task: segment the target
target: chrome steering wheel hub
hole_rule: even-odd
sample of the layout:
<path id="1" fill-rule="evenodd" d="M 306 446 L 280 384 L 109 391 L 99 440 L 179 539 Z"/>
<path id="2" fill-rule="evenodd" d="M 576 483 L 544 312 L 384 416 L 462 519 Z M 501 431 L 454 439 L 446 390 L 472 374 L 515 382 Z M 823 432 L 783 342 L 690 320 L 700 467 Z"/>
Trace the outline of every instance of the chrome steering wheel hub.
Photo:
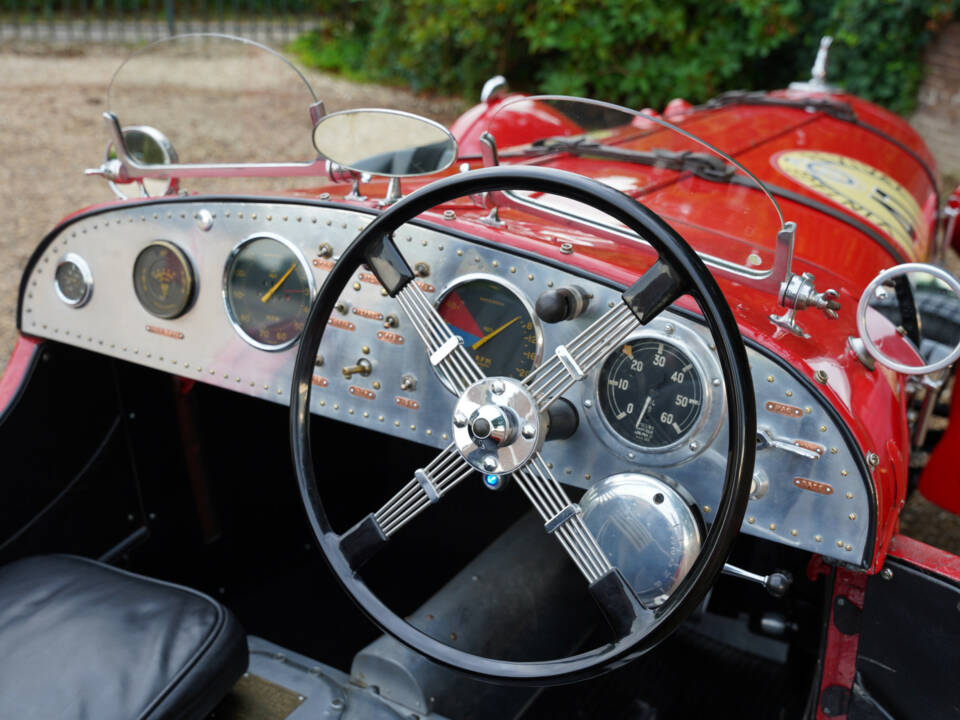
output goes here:
<path id="1" fill-rule="evenodd" d="M 541 446 L 543 424 L 536 402 L 524 385 L 512 378 L 494 377 L 481 379 L 468 387 L 458 401 L 453 414 L 453 437 L 458 451 L 471 466 L 484 473 L 509 473 L 524 465 Z"/>

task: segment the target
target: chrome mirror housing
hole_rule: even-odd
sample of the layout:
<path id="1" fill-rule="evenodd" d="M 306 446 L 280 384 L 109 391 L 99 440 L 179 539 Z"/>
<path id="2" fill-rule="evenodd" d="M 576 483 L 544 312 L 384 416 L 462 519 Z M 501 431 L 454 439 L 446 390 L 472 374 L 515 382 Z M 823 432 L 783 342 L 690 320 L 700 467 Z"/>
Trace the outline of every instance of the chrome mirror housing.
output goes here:
<path id="1" fill-rule="evenodd" d="M 160 131 L 150 126 L 131 126 L 122 130 L 123 143 L 128 154 L 142 164 L 164 166 L 178 163 L 177 153 L 169 139 Z M 177 193 L 178 181 L 177 177 L 157 178 L 136 178 L 122 179 L 118 177 L 108 181 L 113 192 L 122 199 L 127 199 L 130 195 L 118 186 L 136 184 L 142 197 L 157 197 Z M 106 163 L 118 162 L 118 154 L 115 144 L 112 140 L 107 146 Z"/>

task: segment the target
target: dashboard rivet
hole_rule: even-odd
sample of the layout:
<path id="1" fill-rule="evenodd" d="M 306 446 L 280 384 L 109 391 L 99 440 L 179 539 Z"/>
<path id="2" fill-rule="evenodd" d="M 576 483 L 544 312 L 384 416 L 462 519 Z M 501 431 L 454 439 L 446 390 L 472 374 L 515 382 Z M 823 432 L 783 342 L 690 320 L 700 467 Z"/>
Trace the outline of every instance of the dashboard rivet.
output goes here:
<path id="1" fill-rule="evenodd" d="M 467 422 L 467 418 L 462 413 L 458 413 L 454 415 L 453 422 L 455 426 L 461 428 L 466 426 Z"/>
<path id="2" fill-rule="evenodd" d="M 355 411 L 353 410 L 355 409 L 351 408 L 347 410 L 349 415 L 353 415 Z"/>
<path id="3" fill-rule="evenodd" d="M 429 436 L 432 436 L 433 432 L 432 429 L 428 429 L 424 432 Z"/>
<path id="4" fill-rule="evenodd" d="M 334 403 L 333 408 L 335 410 L 339 410 L 340 405 L 338 403 Z"/>
<path id="5" fill-rule="evenodd" d="M 788 397 L 792 397 L 794 392 L 789 390 L 785 392 L 785 396 Z"/>
<path id="6" fill-rule="evenodd" d="M 363 354 L 369 354 L 370 352 L 370 347 L 365 345 L 363 346 L 362 346 L 361 350 Z"/>
<path id="7" fill-rule="evenodd" d="M 210 369 L 209 372 L 209 374 L 214 375 L 216 371 L 214 369 Z"/>
<path id="8" fill-rule="evenodd" d="M 505 391 L 505 387 L 502 381 L 497 380 L 491 383 L 491 389 L 494 394 L 501 394 Z"/>
<path id="9" fill-rule="evenodd" d="M 265 218 L 266 221 L 272 221 L 272 215 L 266 215 Z"/>
<path id="10" fill-rule="evenodd" d="M 315 361 L 315 366 L 318 367 L 322 367 L 324 364 L 324 357 L 322 354 L 318 354 Z"/>
<path id="11" fill-rule="evenodd" d="M 561 244 L 560 249 L 561 253 L 566 254 L 572 254 L 574 251 L 573 245 L 569 242 L 565 242 Z"/>
<path id="12" fill-rule="evenodd" d="M 815 542 L 820 543 L 821 543 L 823 539 L 821 535 L 818 534 L 814 536 L 814 538 Z"/>
<path id="13" fill-rule="evenodd" d="M 534 279 L 534 275 L 532 274 L 528 274 L 527 277 L 529 281 L 533 281 Z"/>
<path id="14" fill-rule="evenodd" d="M 833 454 L 838 454 L 838 452 L 839 452 L 837 447 L 831 447 L 830 449 L 830 453 Z"/>
<path id="15" fill-rule="evenodd" d="M 381 296 L 386 297 L 388 294 L 388 290 L 387 292 L 386 288 L 381 288 L 380 292 Z"/>
<path id="16" fill-rule="evenodd" d="M 628 454 L 628 458 L 632 460 L 633 460 L 636 458 L 636 454 L 633 452 L 629 452 Z"/>
<path id="17" fill-rule="evenodd" d="M 841 540 L 837 540 L 836 545 L 841 548 L 844 546 L 844 542 Z"/>
<path id="18" fill-rule="evenodd" d="M 288 216 L 284 215 L 283 217 L 282 215 L 282 221 L 284 222 L 288 221 Z"/>
<path id="19" fill-rule="evenodd" d="M 442 433 L 441 437 L 445 442 L 448 438 L 448 434 L 446 433 Z"/>
<path id="20" fill-rule="evenodd" d="M 792 529 L 791 531 L 791 535 L 795 537 L 798 536 L 798 530 L 796 529 Z"/>
<path id="21" fill-rule="evenodd" d="M 421 245 L 424 247 L 425 247 L 429 244 L 428 243 L 427 239 L 422 239 L 421 241 Z"/>
<path id="22" fill-rule="evenodd" d="M 870 467 L 877 467 L 880 461 L 879 456 L 874 452 L 869 452 L 866 457 L 866 461 Z"/>
<path id="23" fill-rule="evenodd" d="M 445 250 L 444 245 L 441 244 L 437 246 L 437 250 L 441 252 Z"/>
<path id="24" fill-rule="evenodd" d="M 615 307 L 615 303 L 614 301 L 610 301 L 609 303 L 608 301 L 608 307 L 611 308 Z"/>
<path id="25" fill-rule="evenodd" d="M 526 439 L 533 439 L 536 435 L 536 429 L 533 424 L 527 423 L 522 426 L 521 431 L 521 435 Z"/>
<path id="26" fill-rule="evenodd" d="M 713 378 L 712 381 L 712 385 L 718 388 L 721 384 L 721 380 L 718 378 Z"/>
<path id="27" fill-rule="evenodd" d="M 184 368 L 188 368 L 190 367 L 190 363 L 189 362 L 185 362 L 183 365 Z"/>
<path id="28" fill-rule="evenodd" d="M 380 382 L 378 381 L 374 381 L 372 385 L 373 388 L 379 390 L 381 386 Z"/>
<path id="29" fill-rule="evenodd" d="M 567 475 L 571 475 L 572 473 L 572 469 L 570 468 L 565 468 L 564 473 Z"/>
<path id="30" fill-rule="evenodd" d="M 592 408 L 593 404 L 592 400 L 588 399 L 585 399 L 583 404 L 585 405 L 583 406 L 589 409 Z"/>
<path id="31" fill-rule="evenodd" d="M 756 521 L 755 517 L 752 516 L 747 519 L 748 524 L 754 524 Z"/>
<path id="32" fill-rule="evenodd" d="M 321 401 L 319 403 L 321 407 L 324 407 L 326 404 L 327 403 L 323 400 L 319 400 Z"/>
<path id="33" fill-rule="evenodd" d="M 499 261 L 495 260 L 493 260 L 492 263 L 492 267 L 496 268 L 499 267 Z"/>
<path id="34" fill-rule="evenodd" d="M 383 422 L 385 418 L 384 417 L 383 415 L 379 415 L 377 419 L 379 420 L 377 421 Z"/>
<path id="35" fill-rule="evenodd" d="M 806 406 L 804 409 L 807 414 L 811 414 L 812 412 L 812 407 L 810 406 Z"/>
<path id="36" fill-rule="evenodd" d="M 848 471 L 844 469 L 842 469 L 841 472 L 841 476 L 846 477 L 849 475 Z"/>
<path id="37" fill-rule="evenodd" d="M 846 544 L 844 550 L 845 548 L 845 551 L 849 552 L 853 550 L 853 546 L 850 544 Z"/>
<path id="38" fill-rule="evenodd" d="M 698 450 L 699 448 L 699 443 L 696 441 L 691 441 L 689 444 L 689 449 L 694 452 Z"/>
<path id="39" fill-rule="evenodd" d="M 257 213 L 252 213 L 251 215 L 251 219 L 254 220 L 256 220 L 258 216 L 257 217 Z"/>
<path id="40" fill-rule="evenodd" d="M 237 218 L 239 219 L 243 219 L 244 215 L 243 212 L 238 212 L 237 214 Z"/>
<path id="41" fill-rule="evenodd" d="M 768 383 L 772 383 L 776 380 L 775 379 L 773 375 L 768 375 L 767 378 L 766 377 Z"/>
<path id="42" fill-rule="evenodd" d="M 517 272 L 517 268 L 515 266 L 511 266 L 509 269 L 510 273 L 515 273 Z"/>
<path id="43" fill-rule="evenodd" d="M 848 491 L 848 492 L 845 493 L 845 497 L 848 499 L 853 499 L 854 495 L 853 493 Z"/>
<path id="44" fill-rule="evenodd" d="M 554 285 L 554 283 L 552 280 L 548 280 L 546 283 L 547 287 L 551 287 L 551 289 Z"/>
<path id="45" fill-rule="evenodd" d="M 355 282 L 352 284 L 352 288 L 356 291 L 360 291 L 362 286 L 359 282 Z"/>
<path id="46" fill-rule="evenodd" d="M 703 511 L 706 513 L 710 513 L 711 511 L 711 506 L 707 505 L 704 505 L 703 507 Z"/>
<path id="47" fill-rule="evenodd" d="M 824 425 L 820 425 L 819 427 L 819 431 L 821 432 L 825 432 L 827 431 L 827 427 Z"/>
<path id="48" fill-rule="evenodd" d="M 203 231 L 209 231 L 212 227 L 214 223 L 214 219 L 211 213 L 208 210 L 204 209 L 197 212 L 195 216 L 194 216 L 197 222 L 198 227 Z"/>
<path id="49" fill-rule="evenodd" d="M 498 466 L 498 461 L 496 457 L 492 455 L 488 455 L 483 458 L 482 463 L 483 468 L 487 471 L 492 472 L 496 470 Z"/>
<path id="50" fill-rule="evenodd" d="M 458 249 L 456 253 L 458 256 L 462 256 L 463 255 L 463 251 L 462 249 Z"/>
<path id="51" fill-rule="evenodd" d="M 857 517 L 855 513 L 850 513 L 847 517 L 851 520 L 856 520 L 856 516 Z"/>
<path id="52" fill-rule="evenodd" d="M 554 468 L 554 464 L 552 462 L 548 462 L 547 465 L 548 469 L 552 469 L 551 470 Z"/>
<path id="53" fill-rule="evenodd" d="M 771 523 L 769 524 L 769 528 L 771 531 L 775 531 L 777 526 L 776 525 L 775 523 Z"/>

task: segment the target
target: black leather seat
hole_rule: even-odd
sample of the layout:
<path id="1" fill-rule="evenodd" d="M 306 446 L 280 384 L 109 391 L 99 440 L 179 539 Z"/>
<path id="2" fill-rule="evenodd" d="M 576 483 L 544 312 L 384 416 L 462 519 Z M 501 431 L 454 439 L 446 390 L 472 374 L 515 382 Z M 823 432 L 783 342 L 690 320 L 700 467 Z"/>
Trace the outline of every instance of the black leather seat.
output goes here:
<path id="1" fill-rule="evenodd" d="M 118 720 L 174 718 L 197 719 L 205 717 L 246 670 L 248 659 L 246 636 L 236 619 L 226 608 L 200 592 L 136 575 L 80 557 L 58 555 L 26 558 L 0 568 L 0 718 L 58 720 Z"/>

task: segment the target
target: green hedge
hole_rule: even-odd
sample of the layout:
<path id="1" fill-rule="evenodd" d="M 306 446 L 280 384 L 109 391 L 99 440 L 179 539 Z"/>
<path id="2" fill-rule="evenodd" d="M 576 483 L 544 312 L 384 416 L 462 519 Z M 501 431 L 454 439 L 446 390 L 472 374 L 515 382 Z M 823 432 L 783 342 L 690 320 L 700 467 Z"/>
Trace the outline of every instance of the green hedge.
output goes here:
<path id="1" fill-rule="evenodd" d="M 324 19 L 319 30 L 298 40 L 293 48 L 303 62 L 357 79 L 406 84 L 418 90 L 475 96 L 484 80 L 497 73 L 506 75 L 515 89 L 599 97 L 637 107 L 662 107 L 670 98 L 681 96 L 698 103 L 728 89 L 780 87 L 795 79 L 807 79 L 821 34 L 834 34 L 829 70 L 829 80 L 903 114 L 912 110 L 922 73 L 922 52 L 932 35 L 960 6 L 958 0 L 605 0 L 318 0 L 318 11 Z"/>

